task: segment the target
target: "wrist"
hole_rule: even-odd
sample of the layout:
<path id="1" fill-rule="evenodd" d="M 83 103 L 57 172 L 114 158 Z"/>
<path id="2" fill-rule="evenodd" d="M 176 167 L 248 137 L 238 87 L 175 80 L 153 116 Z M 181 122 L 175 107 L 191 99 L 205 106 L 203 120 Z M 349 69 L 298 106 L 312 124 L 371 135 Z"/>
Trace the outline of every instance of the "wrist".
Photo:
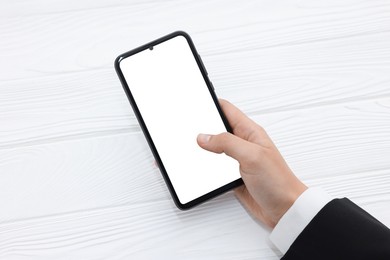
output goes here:
<path id="1" fill-rule="evenodd" d="M 278 223 L 274 228 L 270 235 L 270 239 L 277 248 L 284 254 L 285 254 L 291 245 L 294 241 L 309 223 L 315 216 L 328 202 L 332 200 L 332 197 L 320 188 L 307 188 L 282 217 Z"/>
<path id="2" fill-rule="evenodd" d="M 278 209 L 275 213 L 273 217 L 273 221 L 274 225 L 273 224 L 272 228 L 278 224 L 280 220 L 296 201 L 308 188 L 307 186 L 297 179 L 294 183 L 295 184 L 289 185 L 289 189 L 287 190 L 281 191 L 284 193 L 283 197 L 280 201 Z"/>

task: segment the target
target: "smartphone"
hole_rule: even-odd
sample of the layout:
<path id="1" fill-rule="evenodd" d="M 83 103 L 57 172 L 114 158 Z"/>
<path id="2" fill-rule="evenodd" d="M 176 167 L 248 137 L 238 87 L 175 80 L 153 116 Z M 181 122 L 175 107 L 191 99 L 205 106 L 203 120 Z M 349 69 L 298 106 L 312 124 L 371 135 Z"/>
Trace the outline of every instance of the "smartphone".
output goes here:
<path id="1" fill-rule="evenodd" d="M 204 150 L 198 146 L 196 139 L 199 133 L 217 134 L 231 130 L 227 121 L 219 105 L 212 83 L 189 35 L 181 31 L 177 31 L 118 56 L 115 62 L 115 68 L 124 89 L 173 199 L 178 209 L 188 209 L 238 186 L 243 183 L 239 173 L 239 167 L 238 162 L 224 154 L 217 154 Z"/>

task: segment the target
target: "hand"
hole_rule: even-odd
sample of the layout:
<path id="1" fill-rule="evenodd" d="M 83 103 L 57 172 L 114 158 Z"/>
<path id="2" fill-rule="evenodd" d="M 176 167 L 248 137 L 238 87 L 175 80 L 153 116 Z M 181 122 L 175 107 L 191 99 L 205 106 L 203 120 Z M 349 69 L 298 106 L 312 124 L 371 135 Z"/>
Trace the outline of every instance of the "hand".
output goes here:
<path id="1" fill-rule="evenodd" d="M 225 100 L 220 99 L 219 102 L 224 113 L 233 130 L 234 135 L 230 133 L 223 133 L 216 135 L 199 134 L 197 140 L 199 146 L 206 150 L 217 153 L 223 153 L 235 159 L 239 162 L 239 170 L 245 185 L 236 188 L 235 193 L 238 198 L 251 213 L 258 219 L 273 229 L 284 214 L 291 206 L 295 201 L 307 188 L 293 173 L 288 166 L 278 150 L 263 128 L 258 125 L 232 104 Z"/>

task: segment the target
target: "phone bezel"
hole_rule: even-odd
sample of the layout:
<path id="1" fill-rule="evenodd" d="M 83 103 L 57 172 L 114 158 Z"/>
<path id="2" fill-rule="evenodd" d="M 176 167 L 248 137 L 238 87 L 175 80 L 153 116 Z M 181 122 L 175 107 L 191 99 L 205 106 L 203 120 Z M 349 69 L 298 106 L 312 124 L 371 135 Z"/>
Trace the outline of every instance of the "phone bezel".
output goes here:
<path id="1" fill-rule="evenodd" d="M 194 57 L 205 81 L 211 96 L 226 128 L 227 131 L 232 133 L 232 130 L 220 106 L 212 84 L 208 77 L 208 74 L 202 61 L 189 35 L 183 31 L 176 31 L 167 35 L 150 42 L 132 50 L 119 55 L 115 60 L 114 66 L 123 88 L 126 94 L 135 114 L 150 148 L 153 154 L 164 179 L 167 185 L 171 195 L 177 207 L 182 210 L 190 209 L 191 208 L 243 184 L 242 177 L 236 180 L 222 186 L 199 197 L 186 203 L 181 203 L 172 184 L 168 174 L 160 157 L 156 147 L 144 121 L 133 96 L 122 72 L 120 66 L 121 61 L 135 54 L 155 46 L 173 38 L 179 36 L 183 36 L 187 41 Z"/>

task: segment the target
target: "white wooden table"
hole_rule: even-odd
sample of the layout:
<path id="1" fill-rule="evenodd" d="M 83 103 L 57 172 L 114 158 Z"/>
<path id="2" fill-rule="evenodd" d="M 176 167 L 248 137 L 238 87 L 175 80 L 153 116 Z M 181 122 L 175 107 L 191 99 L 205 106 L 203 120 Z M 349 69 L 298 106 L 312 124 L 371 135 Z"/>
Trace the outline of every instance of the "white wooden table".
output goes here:
<path id="1" fill-rule="evenodd" d="M 119 54 L 178 29 L 187 31 L 192 37 L 205 63 L 218 95 L 233 102 L 267 130 L 296 174 L 309 186 L 321 186 L 332 195 L 338 197 L 347 196 L 386 224 L 390 226 L 390 4 L 387 0 L 281 1 L 189 1 L 133 1 L 105 0 L 91 1 L 7 0 L 0 4 L 0 259 L 278 259 L 280 254 L 269 246 L 267 229 L 250 217 L 231 192 L 187 212 L 180 212 L 174 205 L 119 82 L 113 67 L 114 58 Z"/>

